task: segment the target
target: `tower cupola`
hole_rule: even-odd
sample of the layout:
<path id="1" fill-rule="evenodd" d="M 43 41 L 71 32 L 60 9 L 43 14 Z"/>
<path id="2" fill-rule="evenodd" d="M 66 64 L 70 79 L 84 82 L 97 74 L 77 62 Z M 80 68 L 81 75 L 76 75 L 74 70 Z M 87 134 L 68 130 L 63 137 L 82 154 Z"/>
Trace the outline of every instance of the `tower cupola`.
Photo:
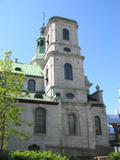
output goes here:
<path id="1" fill-rule="evenodd" d="M 44 58 L 45 52 L 45 28 L 44 23 L 43 25 L 40 29 L 40 35 L 38 39 L 36 40 L 37 44 L 36 51 L 35 55 L 32 60 L 32 64 L 41 64 Z"/>
<path id="2" fill-rule="evenodd" d="M 40 56 L 44 56 L 45 52 L 45 36 L 44 35 L 45 31 L 45 27 L 44 26 L 40 28 L 40 36 L 37 40 L 37 44 L 36 53 Z"/>

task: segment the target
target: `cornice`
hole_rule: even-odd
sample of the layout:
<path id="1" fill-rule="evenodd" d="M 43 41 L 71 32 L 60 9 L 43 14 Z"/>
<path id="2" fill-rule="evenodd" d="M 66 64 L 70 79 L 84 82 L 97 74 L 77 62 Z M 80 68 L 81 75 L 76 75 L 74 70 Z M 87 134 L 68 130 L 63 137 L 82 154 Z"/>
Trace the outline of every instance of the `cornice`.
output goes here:
<path id="1" fill-rule="evenodd" d="M 48 104 L 53 105 L 57 105 L 60 103 L 57 101 L 50 101 L 43 99 L 37 99 L 23 98 L 17 98 L 16 100 L 20 101 L 18 102 L 27 103 L 40 104 Z"/>
<path id="2" fill-rule="evenodd" d="M 67 53 L 56 51 L 50 51 L 52 52 L 48 52 L 46 58 L 45 56 L 44 62 L 42 66 L 42 70 L 43 69 L 48 60 L 50 56 L 55 56 L 56 55 L 68 57 L 74 58 L 78 58 L 82 60 L 83 61 L 84 60 L 84 56 L 83 56 L 76 54 Z"/>

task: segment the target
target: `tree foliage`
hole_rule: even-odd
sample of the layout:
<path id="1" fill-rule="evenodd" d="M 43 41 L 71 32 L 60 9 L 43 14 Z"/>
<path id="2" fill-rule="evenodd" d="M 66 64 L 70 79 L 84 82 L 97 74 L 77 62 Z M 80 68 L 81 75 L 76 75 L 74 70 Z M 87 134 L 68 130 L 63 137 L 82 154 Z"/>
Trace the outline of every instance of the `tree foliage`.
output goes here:
<path id="1" fill-rule="evenodd" d="M 10 58 L 11 56 L 11 52 L 6 52 L 2 61 L 0 61 L 0 150 L 4 150 L 6 149 L 8 140 L 10 136 L 16 136 L 17 138 L 21 138 L 21 139 L 29 137 L 27 135 L 27 134 L 22 131 L 16 129 L 16 126 L 20 125 L 25 122 L 21 117 L 22 111 L 23 113 L 23 108 L 19 106 L 19 104 L 16 99 L 16 97 L 21 97 L 22 95 L 22 88 L 24 80 L 24 75 L 22 72 L 16 73 L 14 72 L 13 67 L 14 69 L 14 64 L 11 60 Z"/>
<path id="2" fill-rule="evenodd" d="M 50 151 L 37 152 L 33 151 L 25 151 L 23 152 L 17 151 L 12 153 L 11 153 L 9 157 L 9 160 L 68 160 L 68 158 L 64 156 L 62 156 L 58 154 L 53 153 Z"/>
<path id="3" fill-rule="evenodd" d="M 120 160 L 120 153 L 118 152 L 113 152 L 109 154 L 108 159 L 109 160 Z"/>

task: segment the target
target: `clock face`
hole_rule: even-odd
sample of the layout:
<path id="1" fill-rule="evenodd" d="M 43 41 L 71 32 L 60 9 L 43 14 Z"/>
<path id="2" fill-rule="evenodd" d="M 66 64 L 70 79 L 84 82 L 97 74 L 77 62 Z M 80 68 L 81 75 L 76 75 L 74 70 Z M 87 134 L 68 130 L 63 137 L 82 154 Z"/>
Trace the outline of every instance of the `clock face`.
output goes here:
<path id="1" fill-rule="evenodd" d="M 71 49 L 66 47 L 64 49 L 65 52 L 71 52 Z"/>

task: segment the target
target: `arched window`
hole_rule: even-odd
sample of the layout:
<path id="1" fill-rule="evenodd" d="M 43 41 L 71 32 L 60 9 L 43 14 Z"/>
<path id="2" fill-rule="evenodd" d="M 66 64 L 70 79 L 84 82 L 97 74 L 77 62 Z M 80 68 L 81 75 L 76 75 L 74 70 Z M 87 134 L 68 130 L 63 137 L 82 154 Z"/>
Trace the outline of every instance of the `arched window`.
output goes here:
<path id="1" fill-rule="evenodd" d="M 75 135 L 76 133 L 76 115 L 75 114 L 71 114 L 69 115 L 68 116 L 68 126 L 69 134 L 71 135 Z"/>
<path id="2" fill-rule="evenodd" d="M 67 29 L 63 29 L 63 40 L 68 40 L 69 42 L 69 31 Z"/>
<path id="3" fill-rule="evenodd" d="M 64 65 L 64 74 L 65 80 L 73 80 L 72 66 L 71 64 L 67 63 Z"/>
<path id="4" fill-rule="evenodd" d="M 100 118 L 99 116 L 95 116 L 95 123 L 96 135 L 102 135 L 101 127 L 101 123 Z"/>
<path id="5" fill-rule="evenodd" d="M 37 46 L 41 45 L 40 44 L 39 40 L 37 43 Z"/>
<path id="6" fill-rule="evenodd" d="M 42 39 L 40 41 L 40 53 L 44 53 L 45 51 L 45 41 L 46 40 Z"/>
<path id="7" fill-rule="evenodd" d="M 48 71 L 49 71 L 47 67 L 46 72 L 46 76 L 45 81 L 46 79 L 46 85 L 47 85 L 49 81 L 48 76 Z"/>
<path id="8" fill-rule="evenodd" d="M 44 45 L 44 41 L 42 39 L 40 42 L 40 46 L 43 47 Z"/>
<path id="9" fill-rule="evenodd" d="M 35 130 L 34 128 L 35 133 L 39 133 L 44 134 L 46 133 L 46 110 L 43 108 L 37 108 L 35 111 Z"/>
<path id="10" fill-rule="evenodd" d="M 47 39 L 47 45 L 49 45 L 49 39 L 50 39 L 48 34 Z"/>
<path id="11" fill-rule="evenodd" d="M 28 91 L 34 92 L 35 90 L 35 84 L 36 86 L 35 81 L 34 79 L 30 79 L 28 82 Z"/>

